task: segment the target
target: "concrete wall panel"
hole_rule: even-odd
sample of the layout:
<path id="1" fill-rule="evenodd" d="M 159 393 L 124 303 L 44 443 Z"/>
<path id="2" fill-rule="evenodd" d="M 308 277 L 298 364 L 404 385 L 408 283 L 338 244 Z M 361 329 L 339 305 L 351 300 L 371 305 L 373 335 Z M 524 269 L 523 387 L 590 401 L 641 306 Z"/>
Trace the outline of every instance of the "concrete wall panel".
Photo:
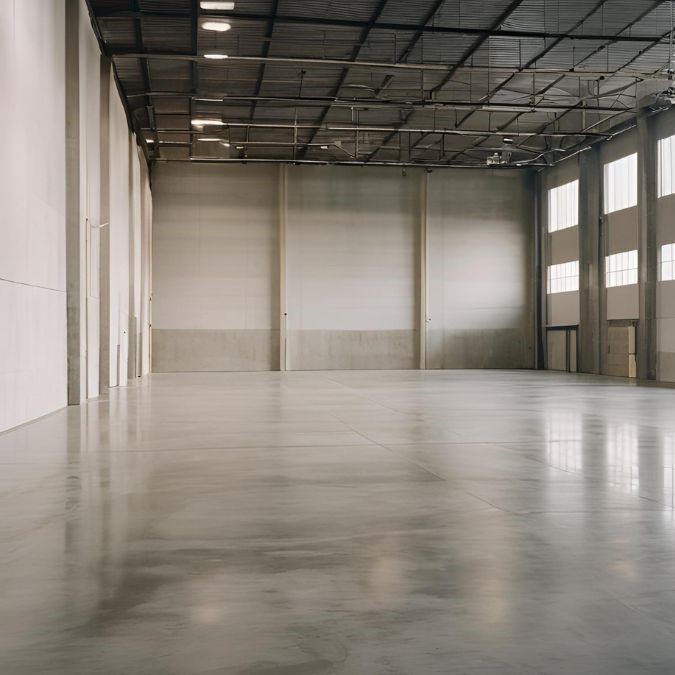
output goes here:
<path id="1" fill-rule="evenodd" d="M 605 216 L 607 224 L 607 255 L 612 255 L 614 254 L 638 249 L 639 245 L 638 216 L 637 207 L 634 207 L 610 213 Z"/>
<path id="2" fill-rule="evenodd" d="M 534 366 L 534 295 L 532 270 L 534 225 L 534 188 L 530 177 L 526 173 L 443 171 L 430 175 L 429 224 L 429 331 L 428 366 L 432 368 L 529 368 Z"/>
<path id="3" fill-rule="evenodd" d="M 279 348 L 279 332 L 275 331 L 255 329 L 241 330 L 212 330 L 208 329 L 186 330 L 171 330 L 153 329 L 153 372 L 228 372 L 245 370 L 250 371 L 269 371 L 278 360 Z"/>
<path id="4" fill-rule="evenodd" d="M 275 369 L 279 367 L 280 316 L 279 255 L 282 248 L 286 251 L 287 367 L 292 370 L 418 368 L 420 361 L 420 236 L 423 220 L 423 172 L 385 168 L 289 167 L 287 171 L 284 245 L 276 239 L 282 217 L 279 168 L 159 165 L 153 176 L 154 216 L 154 263 L 153 342 L 155 371 Z M 484 174 L 449 171 L 431 175 L 429 222 L 429 286 L 432 326 L 428 341 L 431 367 L 464 368 L 533 367 L 532 184 L 524 172 Z"/>
<path id="5" fill-rule="evenodd" d="M 0 325 L 0 431 L 41 416 L 67 404 L 65 219 L 66 213 L 65 157 L 65 19 L 64 2 L 46 3 L 41 0 L 0 2 L 0 82 L 4 103 L 0 108 L 0 123 L 6 131 L 0 163 Z M 41 148 L 39 162 L 27 148 L 27 135 L 31 145 Z M 44 113 L 44 101 L 49 101 L 49 114 Z"/>
<path id="6" fill-rule="evenodd" d="M 550 254 L 550 264 L 559 264 L 572 261 L 579 260 L 579 227 L 571 227 L 550 234 L 549 246 Z"/>
<path id="7" fill-rule="evenodd" d="M 579 292 L 570 292 L 566 293 L 552 294 L 548 296 L 548 326 L 569 326 L 578 325 L 580 321 L 580 296 Z"/>
<path id="8" fill-rule="evenodd" d="M 279 171 L 276 167 L 228 167 L 201 165 L 161 164 L 153 173 L 154 212 L 153 369 L 156 373 L 192 370 L 268 370 L 278 368 L 278 205 Z"/>
<path id="9" fill-rule="evenodd" d="M 639 317 L 639 288 L 637 284 L 635 285 L 607 288 L 607 320 L 637 320 Z"/>
<path id="10" fill-rule="evenodd" d="M 417 294 L 418 236 L 420 217 L 420 172 L 376 168 L 370 169 L 295 167 L 289 171 L 287 237 L 288 287 L 289 367 L 294 370 L 339 369 L 396 369 L 417 367 Z"/>

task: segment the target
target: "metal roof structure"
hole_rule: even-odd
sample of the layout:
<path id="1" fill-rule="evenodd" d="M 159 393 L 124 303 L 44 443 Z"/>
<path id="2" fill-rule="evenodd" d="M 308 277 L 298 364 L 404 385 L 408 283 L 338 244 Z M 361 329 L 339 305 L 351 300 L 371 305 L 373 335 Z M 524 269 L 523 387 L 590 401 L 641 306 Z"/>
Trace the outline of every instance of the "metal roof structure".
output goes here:
<path id="1" fill-rule="evenodd" d="M 626 127 L 636 117 L 645 92 L 666 91 L 672 59 L 673 0 L 235 0 L 233 9 L 214 10 L 199 0 L 87 0 L 104 53 L 111 58 L 133 124 L 151 160 L 194 161 L 240 161 L 484 167 L 488 164 L 544 166 Z M 209 21 L 230 23 L 225 33 L 205 29 Z"/>

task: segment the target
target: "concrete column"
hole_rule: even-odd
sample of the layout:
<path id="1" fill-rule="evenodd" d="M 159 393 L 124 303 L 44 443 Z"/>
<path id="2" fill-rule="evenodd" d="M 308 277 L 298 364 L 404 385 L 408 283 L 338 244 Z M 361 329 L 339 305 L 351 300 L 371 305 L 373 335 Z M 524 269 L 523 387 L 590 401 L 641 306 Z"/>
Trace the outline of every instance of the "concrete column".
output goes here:
<path id="1" fill-rule="evenodd" d="M 66 266 L 67 308 L 68 405 L 79 405 L 83 399 L 83 388 L 86 378 L 86 366 L 82 361 L 82 348 L 85 337 L 82 328 L 82 319 L 86 316 L 83 297 L 83 248 L 81 218 L 80 187 L 80 90 L 79 45 L 79 0 L 67 0 L 66 5 Z"/>
<path id="2" fill-rule="evenodd" d="M 128 137 L 128 186 L 129 202 L 128 225 L 129 253 L 128 257 L 129 265 L 128 299 L 129 305 L 128 324 L 129 330 L 127 369 L 127 379 L 130 383 L 137 377 L 138 347 L 138 324 L 135 312 L 137 283 L 136 272 L 136 193 L 139 187 L 134 184 L 134 162 L 135 144 L 133 135 L 130 133 Z"/>
<path id="3" fill-rule="evenodd" d="M 603 171 L 599 147 L 595 146 L 582 153 L 579 160 L 579 228 L 580 250 L 580 299 L 579 360 L 581 372 L 596 374 L 601 372 L 603 337 L 606 345 L 606 317 L 604 297 L 604 239 L 601 232 Z"/>
<path id="4" fill-rule="evenodd" d="M 638 218 L 639 238 L 639 320 L 636 345 L 637 371 L 638 379 L 657 380 L 657 323 L 656 319 L 657 299 L 657 267 L 658 263 L 656 221 L 657 181 L 656 136 L 654 132 L 653 118 L 644 113 L 639 116 L 637 121 L 638 137 Z"/>
<path id="5" fill-rule="evenodd" d="M 287 270 L 286 239 L 288 204 L 288 169 L 287 165 L 281 165 L 279 177 L 279 326 L 280 340 L 279 367 L 281 372 L 289 371 L 288 351 L 287 308 Z"/>
<path id="6" fill-rule="evenodd" d="M 536 329 L 535 344 L 535 368 L 540 370 L 547 368 L 547 334 L 546 327 L 548 322 L 547 267 L 548 262 L 547 191 L 543 175 L 540 171 L 535 178 L 535 186 L 534 225 L 535 229 L 534 246 L 534 289 L 535 325 Z"/>
<path id="7" fill-rule="evenodd" d="M 110 224 L 110 103 L 111 61 L 106 57 L 102 56 L 100 66 L 100 115 L 100 211 L 101 224 L 100 237 L 100 263 L 99 294 L 100 298 L 99 331 L 100 350 L 99 367 L 99 381 L 100 393 L 104 393 L 110 387 Z"/>
<path id="8" fill-rule="evenodd" d="M 428 222 L 429 200 L 429 173 L 425 170 L 421 176 L 420 211 L 419 252 L 420 257 L 419 266 L 419 366 L 420 370 L 427 370 L 427 356 L 429 313 L 429 301 L 428 294 L 429 286 L 428 263 Z"/>

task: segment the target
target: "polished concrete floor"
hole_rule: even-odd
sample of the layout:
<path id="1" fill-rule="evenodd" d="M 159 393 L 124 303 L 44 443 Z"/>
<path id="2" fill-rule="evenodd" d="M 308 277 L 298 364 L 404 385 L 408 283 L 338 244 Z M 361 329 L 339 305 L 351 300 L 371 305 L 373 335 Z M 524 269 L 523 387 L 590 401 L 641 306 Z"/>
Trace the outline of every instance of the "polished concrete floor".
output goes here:
<path id="1" fill-rule="evenodd" d="M 109 398 L 61 412 L 0 437 L 0 674 L 5 675 L 263 675 L 598 674 L 675 673 L 675 390 L 637 387 L 619 380 L 543 373 L 486 372 L 233 374 L 156 376 L 137 387 L 113 392 Z"/>

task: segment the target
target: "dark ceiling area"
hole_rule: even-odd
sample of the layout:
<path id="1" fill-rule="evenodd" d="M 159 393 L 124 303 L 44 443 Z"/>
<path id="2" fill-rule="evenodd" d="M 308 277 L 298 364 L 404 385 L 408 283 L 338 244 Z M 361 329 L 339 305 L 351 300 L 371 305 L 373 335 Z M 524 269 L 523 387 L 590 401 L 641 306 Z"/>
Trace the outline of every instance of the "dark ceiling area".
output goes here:
<path id="1" fill-rule="evenodd" d="M 333 163 L 441 166 L 546 166 L 630 126 L 643 106 L 669 106 L 670 100 L 656 95 L 669 89 L 668 73 L 672 57 L 672 1 L 633 0 L 237 0 L 233 3 L 210 3 L 197 0 L 87 0 L 105 53 L 112 59 L 129 114 L 151 160 L 186 161 Z"/>

